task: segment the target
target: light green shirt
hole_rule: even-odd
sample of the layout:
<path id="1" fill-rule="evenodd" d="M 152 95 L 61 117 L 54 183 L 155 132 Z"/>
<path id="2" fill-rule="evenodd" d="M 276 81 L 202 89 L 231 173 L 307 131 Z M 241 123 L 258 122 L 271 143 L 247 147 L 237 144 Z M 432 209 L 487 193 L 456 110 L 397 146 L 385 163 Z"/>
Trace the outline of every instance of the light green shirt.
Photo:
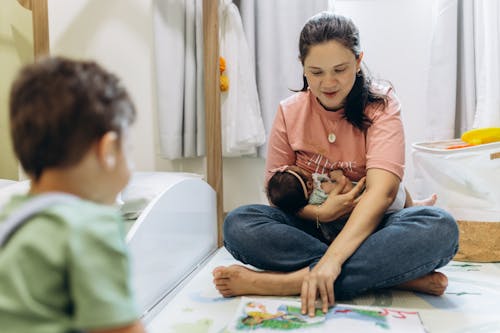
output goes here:
<path id="1" fill-rule="evenodd" d="M 129 263 L 121 217 L 114 208 L 76 199 L 73 203 L 55 204 L 33 217 L 17 230 L 0 250 L 0 329 L 1 333 L 67 332 L 73 330 L 103 329 L 124 326 L 138 319 L 138 315 L 133 300 L 129 275 Z M 12 212 L 22 206 L 31 196 L 16 196 L 8 203 L 0 214 L 0 223 Z"/>

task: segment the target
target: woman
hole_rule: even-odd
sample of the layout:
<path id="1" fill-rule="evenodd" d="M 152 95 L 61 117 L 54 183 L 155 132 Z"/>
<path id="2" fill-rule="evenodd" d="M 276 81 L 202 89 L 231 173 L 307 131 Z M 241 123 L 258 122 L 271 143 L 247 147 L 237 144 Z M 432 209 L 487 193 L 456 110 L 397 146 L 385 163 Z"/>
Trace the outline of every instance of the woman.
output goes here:
<path id="1" fill-rule="evenodd" d="M 391 87 L 380 86 L 371 82 L 361 66 L 363 54 L 360 48 L 358 29 L 349 18 L 324 11 L 308 20 L 302 30 L 299 43 L 300 60 L 303 66 L 304 89 L 280 103 L 269 139 L 266 181 L 270 178 L 272 170 L 284 165 L 296 165 L 311 172 L 327 173 L 339 168 L 350 181 L 359 181 L 349 193 L 332 192 L 321 206 L 308 205 L 296 215 L 287 214 L 274 207 L 262 205 L 249 205 L 238 208 L 227 216 L 224 226 L 225 247 L 235 258 L 263 270 L 255 271 L 236 265 L 216 268 L 213 273 L 215 286 L 223 296 L 248 295 L 301 295 L 302 312 L 313 316 L 316 297 L 322 301 L 322 309 L 325 313 L 335 299 L 350 298 L 369 290 L 392 287 L 417 291 L 440 296 L 447 286 L 447 276 L 434 270 L 447 264 L 458 250 L 458 230 L 455 220 L 446 212 L 433 206 L 420 206 L 407 208 L 391 214 L 384 213 L 394 200 L 404 173 L 404 136 L 400 113 L 400 105 Z M 317 223 L 338 223 L 338 234 L 330 244 L 322 236 Z"/>

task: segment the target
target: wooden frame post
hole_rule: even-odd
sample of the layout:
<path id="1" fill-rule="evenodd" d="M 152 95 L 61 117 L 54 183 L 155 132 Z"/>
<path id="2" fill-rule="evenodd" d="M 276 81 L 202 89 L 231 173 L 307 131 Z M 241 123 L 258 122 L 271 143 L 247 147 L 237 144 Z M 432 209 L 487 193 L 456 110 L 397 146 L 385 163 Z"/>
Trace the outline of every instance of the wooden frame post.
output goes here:
<path id="1" fill-rule="evenodd" d="M 48 9 L 47 0 L 18 0 L 18 3 L 27 9 L 32 11 L 34 55 L 35 61 L 41 57 L 41 56 L 48 55 L 50 50 L 49 43 L 48 13 Z"/>
<path id="2" fill-rule="evenodd" d="M 49 43 L 48 11 L 47 0 L 32 0 L 33 27 L 34 45 L 34 51 L 35 61 L 41 57 L 41 56 L 48 55 L 50 50 Z"/>
<path id="3" fill-rule="evenodd" d="M 223 203 L 222 158 L 221 121 L 220 109 L 219 66 L 219 31 L 218 12 L 219 0 L 203 0 L 203 33 L 204 81 L 205 103 L 206 152 L 207 168 L 207 182 L 216 192 L 218 247 L 222 246 Z"/>

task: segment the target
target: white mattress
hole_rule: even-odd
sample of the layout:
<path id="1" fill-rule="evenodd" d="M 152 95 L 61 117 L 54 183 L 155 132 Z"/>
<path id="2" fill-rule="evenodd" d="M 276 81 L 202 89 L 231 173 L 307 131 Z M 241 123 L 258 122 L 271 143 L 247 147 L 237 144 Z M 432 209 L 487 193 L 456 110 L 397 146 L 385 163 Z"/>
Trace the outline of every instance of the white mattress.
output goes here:
<path id="1" fill-rule="evenodd" d="M 440 270 L 449 277 L 449 286 L 445 294 L 439 297 L 404 291 L 384 290 L 355 299 L 350 302 L 342 302 L 347 304 L 376 306 L 386 308 L 409 309 L 418 311 L 425 326 L 429 333 L 500 332 L 500 263 L 474 263 L 452 262 Z M 192 276 L 177 288 L 176 292 L 157 306 L 156 311 L 144 319 L 150 333 L 212 332 L 216 333 L 225 332 L 225 328 L 240 303 L 240 297 L 228 298 L 221 297 L 213 286 L 211 272 L 216 266 L 238 263 L 224 248 L 220 248 L 213 257 L 201 265 Z"/>

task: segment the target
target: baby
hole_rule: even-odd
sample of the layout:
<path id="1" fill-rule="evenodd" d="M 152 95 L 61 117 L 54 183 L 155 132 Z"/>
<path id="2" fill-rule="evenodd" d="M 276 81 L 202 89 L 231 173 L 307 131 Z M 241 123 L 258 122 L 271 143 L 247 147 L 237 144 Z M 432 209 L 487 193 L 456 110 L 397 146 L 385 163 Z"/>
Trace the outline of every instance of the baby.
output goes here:
<path id="1" fill-rule="evenodd" d="M 269 180 L 266 191 L 270 203 L 288 213 L 295 214 L 308 204 L 319 205 L 323 203 L 334 188 L 338 186 L 343 186 L 339 193 L 341 194 L 349 192 L 355 186 L 350 182 L 345 182 L 343 185 L 335 180 L 344 176 L 341 170 L 336 170 L 332 171 L 328 174 L 311 173 L 295 165 L 293 166 L 286 166 L 273 170 L 274 174 Z M 421 205 L 434 205 L 437 199 L 436 193 L 426 199 L 417 201 L 412 199 L 408 191 L 401 184 L 394 203 L 389 207 L 388 212 L 399 210 L 403 208 Z"/>

